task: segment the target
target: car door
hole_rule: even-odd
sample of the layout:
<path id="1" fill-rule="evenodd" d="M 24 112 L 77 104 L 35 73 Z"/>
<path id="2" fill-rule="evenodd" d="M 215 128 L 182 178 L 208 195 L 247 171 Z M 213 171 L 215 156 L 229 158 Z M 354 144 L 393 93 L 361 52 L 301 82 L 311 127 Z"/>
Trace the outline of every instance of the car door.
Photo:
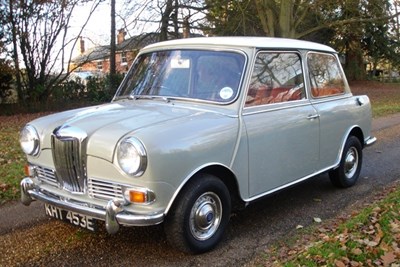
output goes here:
<path id="1" fill-rule="evenodd" d="M 260 51 L 257 55 L 253 70 L 242 117 L 248 138 L 249 182 L 249 195 L 252 197 L 272 191 L 290 184 L 316 171 L 319 159 L 319 117 L 317 112 L 307 99 L 304 86 L 304 79 L 302 63 L 300 54 L 296 52 L 288 52 Z"/>
<path id="2" fill-rule="evenodd" d="M 311 102 L 318 112 L 320 116 L 320 136 L 321 140 L 320 151 L 320 169 L 325 169 L 332 166 L 337 163 L 340 157 L 342 145 L 351 127 L 355 122 L 354 111 L 361 105 L 352 97 L 343 72 L 338 59 L 335 55 L 327 53 L 315 52 L 311 52 L 307 54 L 307 65 L 309 71 Z"/>

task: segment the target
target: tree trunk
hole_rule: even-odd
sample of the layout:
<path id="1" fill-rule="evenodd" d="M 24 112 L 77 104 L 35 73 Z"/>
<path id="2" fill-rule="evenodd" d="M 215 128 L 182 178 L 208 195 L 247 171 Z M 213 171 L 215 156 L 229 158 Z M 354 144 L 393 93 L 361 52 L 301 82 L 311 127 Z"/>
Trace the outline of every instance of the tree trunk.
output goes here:
<path id="1" fill-rule="evenodd" d="M 116 55 L 116 48 L 115 35 L 116 31 L 115 20 L 115 0 L 111 0 L 111 26 L 110 55 L 110 75 L 109 79 L 110 79 L 109 91 L 110 93 L 114 92 L 116 85 L 115 85 L 116 65 L 115 59 Z"/>
<path id="2" fill-rule="evenodd" d="M 13 8 L 14 4 L 13 0 L 9 0 L 9 20 L 11 24 L 13 51 L 13 59 L 15 68 L 16 82 L 16 88 L 18 96 L 18 99 L 20 103 L 25 104 L 25 100 L 22 88 L 22 84 L 21 80 L 19 62 L 18 52 L 17 39 L 17 35 L 16 31 L 17 31 L 15 19 L 13 14 Z"/>
<path id="3" fill-rule="evenodd" d="M 346 75 L 349 80 L 364 80 L 366 76 L 365 68 L 364 63 L 362 51 L 360 46 L 358 42 L 356 41 L 352 41 L 346 45 L 346 62 L 344 68 Z"/>
<path id="4" fill-rule="evenodd" d="M 265 1 L 261 0 L 255 0 L 256 8 L 258 17 L 259 17 L 263 30 L 266 36 L 272 37 L 276 37 L 275 28 L 275 24 L 276 18 L 273 13 L 272 9 L 266 7 L 265 5 L 267 4 Z"/>
<path id="5" fill-rule="evenodd" d="M 165 4 L 165 9 L 163 13 L 162 11 L 161 18 L 160 39 L 158 40 L 163 41 L 168 40 L 168 30 L 171 13 L 173 12 L 173 0 L 167 0 Z"/>
<path id="6" fill-rule="evenodd" d="M 281 3 L 280 8 L 279 23 L 280 33 L 280 37 L 290 38 L 294 38 L 295 34 L 292 23 L 293 11 L 293 4 L 291 0 L 282 0 Z"/>

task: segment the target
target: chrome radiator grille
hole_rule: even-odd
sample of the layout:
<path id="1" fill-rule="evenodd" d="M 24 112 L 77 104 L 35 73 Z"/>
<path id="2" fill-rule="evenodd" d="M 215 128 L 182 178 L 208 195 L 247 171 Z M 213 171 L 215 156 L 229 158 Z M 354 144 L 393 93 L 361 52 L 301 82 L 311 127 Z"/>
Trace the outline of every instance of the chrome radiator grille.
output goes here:
<path id="1" fill-rule="evenodd" d="M 83 193 L 85 189 L 86 173 L 86 165 L 85 161 L 86 157 L 84 150 L 84 146 L 82 138 L 79 138 L 79 135 L 74 136 L 76 129 L 67 128 L 67 130 L 60 130 L 52 135 L 52 152 L 56 175 L 57 179 L 63 188 L 71 192 L 79 193 Z"/>

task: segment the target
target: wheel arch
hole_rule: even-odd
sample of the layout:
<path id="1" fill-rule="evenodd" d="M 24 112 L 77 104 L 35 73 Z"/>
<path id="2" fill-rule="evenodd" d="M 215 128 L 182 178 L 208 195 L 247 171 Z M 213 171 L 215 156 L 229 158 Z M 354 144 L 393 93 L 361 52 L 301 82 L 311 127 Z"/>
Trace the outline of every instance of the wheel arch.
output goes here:
<path id="1" fill-rule="evenodd" d="M 231 170 L 224 166 L 218 165 L 211 165 L 201 170 L 199 173 L 204 173 L 216 176 L 218 178 L 225 184 L 228 189 L 230 193 L 232 205 L 233 210 L 242 209 L 245 205 L 245 203 L 240 196 L 239 187 L 236 176 Z"/>
<path id="2" fill-rule="evenodd" d="M 362 163 L 362 151 L 363 147 L 362 142 L 362 136 L 356 134 L 360 133 L 356 131 L 349 133 L 346 139 L 342 151 L 339 164 L 337 167 L 329 171 L 329 176 L 332 184 L 338 187 L 345 188 L 352 186 L 356 183 L 360 174 Z"/>
<path id="3" fill-rule="evenodd" d="M 364 136 L 364 135 L 360 127 L 358 126 L 356 126 L 351 129 L 351 130 L 344 141 L 344 144 L 350 136 L 354 136 L 358 138 L 361 144 L 361 145 L 363 149 L 365 145 Z"/>
<path id="4" fill-rule="evenodd" d="M 350 136 L 354 136 L 359 139 L 362 149 L 364 148 L 365 144 L 364 139 L 364 135 L 360 127 L 356 125 L 354 126 L 348 130 L 347 134 L 344 135 L 338 154 L 336 162 L 334 165 L 334 169 L 333 167 L 332 170 L 336 169 L 339 166 L 343 152 L 346 142 L 349 138 Z"/>
<path id="5" fill-rule="evenodd" d="M 232 207 L 233 210 L 236 210 L 244 208 L 246 204 L 242 199 L 239 192 L 239 187 L 236 175 L 227 167 L 223 165 L 217 164 L 210 164 L 199 169 L 189 176 L 176 191 L 167 208 L 165 212 L 166 217 L 171 208 L 177 200 L 186 186 L 190 183 L 196 180 L 201 178 L 199 174 L 207 174 L 212 175 L 219 179 L 224 183 L 228 190 L 230 194 Z"/>

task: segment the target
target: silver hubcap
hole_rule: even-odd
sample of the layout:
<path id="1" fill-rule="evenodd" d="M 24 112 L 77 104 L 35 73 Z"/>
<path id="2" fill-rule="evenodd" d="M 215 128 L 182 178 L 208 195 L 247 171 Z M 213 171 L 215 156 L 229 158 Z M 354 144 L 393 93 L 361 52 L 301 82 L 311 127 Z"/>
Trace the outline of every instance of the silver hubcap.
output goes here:
<path id="1" fill-rule="evenodd" d="M 222 215 L 222 204 L 220 198 L 215 193 L 211 192 L 206 192 L 199 197 L 196 201 L 192 208 L 190 215 L 190 230 L 193 235 L 196 239 L 201 241 L 206 240 L 213 236 L 217 230 L 221 221 Z"/>
<path id="2" fill-rule="evenodd" d="M 351 179 L 354 175 L 356 172 L 358 165 L 358 152 L 356 148 L 355 147 L 351 147 L 348 151 L 346 155 L 344 167 L 344 170 L 346 178 Z"/>

